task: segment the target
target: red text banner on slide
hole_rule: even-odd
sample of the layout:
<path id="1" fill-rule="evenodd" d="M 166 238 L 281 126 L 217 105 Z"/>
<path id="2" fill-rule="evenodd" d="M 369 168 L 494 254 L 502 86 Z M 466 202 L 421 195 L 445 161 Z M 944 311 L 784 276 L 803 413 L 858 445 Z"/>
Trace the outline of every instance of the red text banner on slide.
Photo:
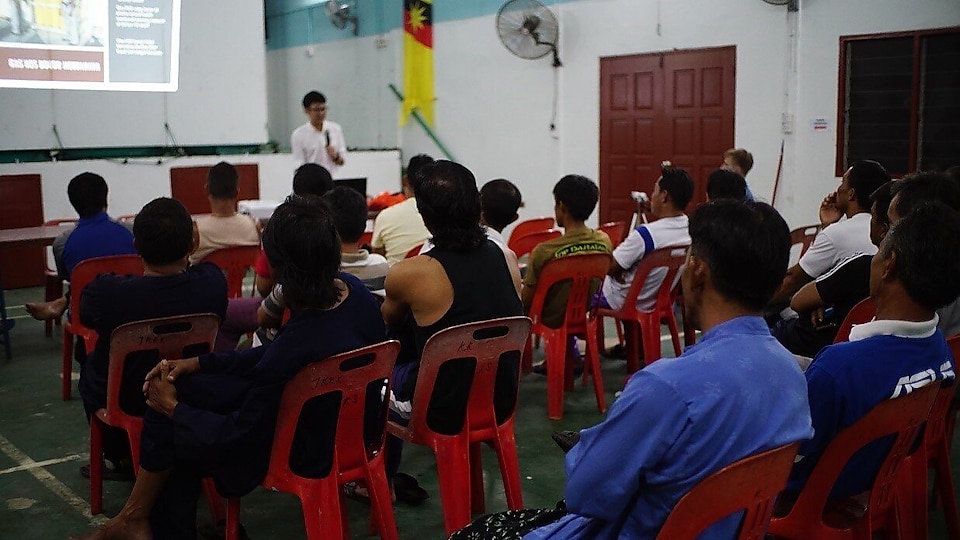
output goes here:
<path id="1" fill-rule="evenodd" d="M 91 82 L 105 82 L 103 63 L 104 55 L 101 51 L 86 51 L 0 47 L 0 79 L 50 81 Z"/>

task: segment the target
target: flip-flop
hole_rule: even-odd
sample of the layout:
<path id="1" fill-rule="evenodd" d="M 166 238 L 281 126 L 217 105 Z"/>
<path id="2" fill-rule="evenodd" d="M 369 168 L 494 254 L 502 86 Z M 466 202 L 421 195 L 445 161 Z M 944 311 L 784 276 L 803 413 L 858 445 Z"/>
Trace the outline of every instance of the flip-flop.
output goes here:
<path id="1" fill-rule="evenodd" d="M 421 487 L 415 478 L 405 473 L 397 473 L 393 479 L 394 490 L 398 501 L 413 506 L 418 506 L 431 497 L 429 493 Z"/>
<path id="2" fill-rule="evenodd" d="M 347 482 L 342 486 L 342 490 L 345 497 L 362 503 L 370 506 L 370 499 L 368 495 L 365 495 L 358 492 L 359 484 L 356 482 Z"/>

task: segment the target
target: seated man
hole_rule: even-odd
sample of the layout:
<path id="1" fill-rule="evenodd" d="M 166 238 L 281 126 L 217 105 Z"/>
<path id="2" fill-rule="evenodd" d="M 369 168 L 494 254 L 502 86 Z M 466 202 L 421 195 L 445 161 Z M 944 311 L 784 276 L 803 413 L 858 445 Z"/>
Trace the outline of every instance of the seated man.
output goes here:
<path id="1" fill-rule="evenodd" d="M 675 359 L 662 359 L 634 374 L 602 423 L 582 431 L 579 441 L 566 454 L 565 510 L 523 510 L 482 518 L 454 535 L 452 539 L 481 538 L 520 539 L 654 538 L 677 501 L 707 476 L 742 458 L 810 437 L 812 433 L 803 375 L 793 356 L 771 337 L 760 314 L 788 265 L 790 245 L 788 226 L 771 206 L 761 203 L 720 200 L 701 205 L 690 220 L 691 245 L 682 275 L 686 316 L 703 334 L 702 340 Z M 741 516 L 734 514 L 713 525 L 701 538 L 735 538 Z"/>
<path id="2" fill-rule="evenodd" d="M 787 349 L 797 355 L 812 358 L 824 347 L 833 343 L 840 326 L 849 312 L 855 305 L 869 296 L 869 277 L 872 255 L 861 254 L 846 258 L 835 267 L 812 282 L 805 285 L 792 297 L 790 307 L 798 313 L 798 317 L 778 321 L 770 331 Z M 891 181 L 882 185 L 870 196 L 871 206 L 870 236 L 872 244 L 879 246 L 890 225 L 887 213 L 896 181 Z"/>
<path id="3" fill-rule="evenodd" d="M 650 212 L 654 221 L 640 225 L 630 232 L 627 237 L 614 251 L 608 276 L 603 282 L 600 298 L 596 299 L 600 306 L 618 310 L 622 308 L 635 276 L 637 268 L 643 258 L 657 249 L 689 245 L 688 218 L 684 211 L 693 196 L 693 181 L 685 170 L 668 166 L 662 168 L 661 176 L 657 181 L 649 202 Z M 646 312 L 652 311 L 656 305 L 657 292 L 668 271 L 664 268 L 655 268 L 649 274 L 637 299 L 637 309 Z M 625 349 L 618 344 L 607 355 L 625 358 Z M 626 339 L 632 339 L 633 325 L 625 325 Z"/>
<path id="4" fill-rule="evenodd" d="M 300 166 L 294 174 L 292 185 L 293 194 L 301 196 L 312 196 L 321 197 L 334 187 L 332 176 L 325 168 L 314 163 L 307 163 Z M 262 249 L 260 255 L 255 265 L 255 286 L 257 291 L 262 297 L 266 297 L 271 291 L 275 282 L 265 253 Z"/>
<path id="5" fill-rule="evenodd" d="M 720 168 L 732 171 L 740 175 L 744 178 L 746 199 L 751 201 L 755 200 L 755 196 L 745 182 L 745 178 L 752 168 L 754 164 L 754 160 L 752 154 L 748 151 L 742 148 L 732 148 L 723 153 L 723 162 Z"/>
<path id="6" fill-rule="evenodd" d="M 321 199 L 294 197 L 278 207 L 262 240 L 279 284 L 283 285 L 287 300 L 295 308 L 294 315 L 272 345 L 181 360 L 164 360 L 148 374 L 144 386 L 148 407 L 141 440 L 141 470 L 128 501 L 117 516 L 84 538 L 164 538 L 188 539 L 196 537 L 196 507 L 202 475 L 213 476 L 221 495 L 237 498 L 253 489 L 265 477 L 281 398 L 285 384 L 306 365 L 346 351 L 381 342 L 386 331 L 375 300 L 359 280 L 340 271 L 339 242 L 328 207 Z M 299 430 L 291 458 L 293 468 L 306 477 L 324 477 L 331 468 L 337 415 L 332 413 L 339 404 L 340 394 L 327 394 L 307 403 L 302 421 L 309 421 L 311 429 Z M 364 420 L 370 434 L 382 434 L 380 406 Z M 375 388 L 371 402 L 381 402 L 380 388 Z"/>
<path id="7" fill-rule="evenodd" d="M 430 235 L 418 210 L 416 199 L 421 168 L 434 161 L 429 155 L 419 154 L 410 159 L 406 172 L 403 177 L 403 192 L 407 199 L 381 211 L 375 219 L 371 245 L 373 252 L 384 255 L 392 266 L 405 258 L 408 252 L 428 239 Z"/>
<path id="8" fill-rule="evenodd" d="M 69 280 L 73 270 L 79 263 L 87 259 L 106 256 L 132 254 L 136 253 L 133 243 L 133 235 L 129 228 L 112 220 L 106 213 L 108 188 L 104 179 L 97 174 L 85 172 L 70 180 L 67 190 L 68 198 L 79 217 L 76 227 L 62 234 L 55 239 L 52 246 L 58 275 L 62 280 Z M 64 296 L 50 302 L 38 303 L 27 303 L 25 307 L 29 314 L 37 320 L 50 320 L 59 318 L 67 310 L 68 296 Z"/>
<path id="9" fill-rule="evenodd" d="M 84 289 L 81 296 L 81 322 L 98 333 L 98 338 L 94 350 L 81 365 L 79 388 L 87 418 L 106 405 L 110 337 L 114 329 L 125 323 L 169 316 L 205 313 L 213 313 L 223 319 L 226 308 L 226 281 L 221 271 L 213 264 L 187 265 L 188 256 L 195 246 L 193 224 L 189 214 L 179 201 L 167 198 L 158 198 L 143 207 L 134 222 L 134 242 L 144 264 L 144 276 L 106 274 L 99 276 Z M 145 372 L 127 369 L 123 385 L 127 390 L 121 392 L 121 407 L 132 413 L 142 412 L 144 408 L 142 397 L 138 390 Z M 108 427 L 104 434 L 104 455 L 116 466 L 129 455 L 125 431 Z"/>
<path id="10" fill-rule="evenodd" d="M 876 318 L 871 322 L 855 326 L 850 332 L 850 341 L 828 346 L 817 355 L 805 373 L 815 436 L 802 445 L 788 485 L 789 492 L 801 490 L 821 455 L 839 431 L 857 421 L 881 401 L 896 398 L 916 388 L 954 378 L 956 368 L 943 335 L 937 328 L 936 310 L 960 295 L 960 242 L 960 213 L 938 202 L 923 204 L 901 219 L 893 222 L 872 261 L 870 272 L 870 295 L 877 305 Z M 846 466 L 834 486 L 830 498 L 846 498 L 869 490 L 891 445 L 890 440 L 880 440 L 860 450 Z"/>
<path id="11" fill-rule="evenodd" d="M 706 186 L 707 200 L 710 201 L 723 198 L 741 201 L 746 200 L 753 200 L 752 196 L 748 199 L 746 194 L 747 188 L 746 183 L 742 175 L 734 170 L 722 168 L 715 170 L 708 176 Z"/>
<path id="12" fill-rule="evenodd" d="M 417 207 L 433 239 L 434 247 L 428 253 L 400 261 L 389 270 L 386 280 L 386 297 L 381 311 L 390 329 L 401 338 L 406 349 L 394 370 L 391 392 L 391 416 L 399 422 L 409 417 L 419 368 L 419 360 L 426 341 L 436 332 L 454 325 L 522 314 L 522 306 L 514 288 L 503 252 L 486 237 L 479 223 L 481 213 L 480 198 L 473 174 L 460 164 L 442 160 L 427 164 L 421 171 L 415 194 Z M 462 425 L 473 372 L 473 365 L 453 362 L 442 368 L 428 411 L 427 421 L 431 428 L 442 433 L 458 433 Z M 518 381 L 519 357 L 500 360 L 494 402 L 498 418 L 508 416 L 514 408 Z M 397 474 L 401 457 L 402 441 L 388 436 L 387 473 L 392 478 Z"/>
<path id="13" fill-rule="evenodd" d="M 557 225 L 565 230 L 562 237 L 544 242 L 535 247 L 530 255 L 529 264 L 523 278 L 521 297 L 525 311 L 529 309 L 533 301 L 538 280 L 544 266 L 551 260 L 568 256 L 590 253 L 610 253 L 611 243 L 606 233 L 591 228 L 585 224 L 595 208 L 598 200 L 599 189 L 593 181 L 583 176 L 570 174 L 565 176 L 558 181 L 553 190 L 555 202 L 555 217 Z M 561 283 L 548 292 L 543 307 L 543 324 L 555 328 L 563 324 L 570 287 L 570 283 Z M 544 371 L 542 366 L 538 371 Z"/>
<path id="14" fill-rule="evenodd" d="M 822 229 L 817 235 L 813 243 L 796 265 L 788 269 L 781 286 L 771 301 L 771 307 L 778 312 L 802 286 L 820 276 L 846 258 L 863 253 L 871 255 L 878 249 L 870 242 L 869 229 L 870 195 L 883 184 L 890 180 L 889 173 L 876 161 L 857 161 L 846 171 L 837 190 L 825 197 L 820 207 L 819 214 Z"/>
<path id="15" fill-rule="evenodd" d="M 196 222 L 199 235 L 199 247 L 189 258 L 192 265 L 204 260 L 210 253 L 220 249 L 238 246 L 257 246 L 260 242 L 260 235 L 257 224 L 250 216 L 237 213 L 237 204 L 239 175 L 233 165 L 221 161 L 208 170 L 206 187 L 212 214 L 198 218 Z"/>

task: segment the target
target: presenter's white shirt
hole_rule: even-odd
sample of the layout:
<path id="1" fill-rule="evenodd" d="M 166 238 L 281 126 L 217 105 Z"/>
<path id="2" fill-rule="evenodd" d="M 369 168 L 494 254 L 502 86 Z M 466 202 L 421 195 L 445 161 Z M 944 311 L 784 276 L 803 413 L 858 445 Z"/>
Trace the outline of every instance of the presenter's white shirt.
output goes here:
<path id="1" fill-rule="evenodd" d="M 327 134 L 329 134 L 330 144 L 336 148 L 342 159 L 347 160 L 347 150 L 342 128 L 339 124 L 325 119 L 321 130 L 317 129 L 308 122 L 294 130 L 291 136 L 291 149 L 297 167 L 307 163 L 315 163 L 324 167 L 333 175 L 339 170 L 340 166 L 336 164 L 326 151 L 327 141 Z"/>
<path id="2" fill-rule="evenodd" d="M 798 263 L 801 269 L 812 278 L 817 278 L 847 258 L 859 254 L 874 255 L 878 249 L 872 243 L 870 237 L 870 225 L 871 215 L 867 212 L 862 212 L 833 224 L 820 231 L 810 247 L 801 258 Z"/>

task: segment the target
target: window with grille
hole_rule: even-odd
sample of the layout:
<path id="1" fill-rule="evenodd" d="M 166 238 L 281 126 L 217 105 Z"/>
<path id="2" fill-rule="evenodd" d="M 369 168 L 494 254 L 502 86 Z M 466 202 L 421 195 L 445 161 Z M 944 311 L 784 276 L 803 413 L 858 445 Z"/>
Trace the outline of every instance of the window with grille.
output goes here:
<path id="1" fill-rule="evenodd" d="M 893 174 L 900 175 L 918 170 L 944 169 L 953 165 L 960 165 L 960 27 L 883 35 L 841 37 L 839 129 L 837 163 L 837 174 L 841 175 L 853 162 L 863 159 L 877 160 Z"/>

